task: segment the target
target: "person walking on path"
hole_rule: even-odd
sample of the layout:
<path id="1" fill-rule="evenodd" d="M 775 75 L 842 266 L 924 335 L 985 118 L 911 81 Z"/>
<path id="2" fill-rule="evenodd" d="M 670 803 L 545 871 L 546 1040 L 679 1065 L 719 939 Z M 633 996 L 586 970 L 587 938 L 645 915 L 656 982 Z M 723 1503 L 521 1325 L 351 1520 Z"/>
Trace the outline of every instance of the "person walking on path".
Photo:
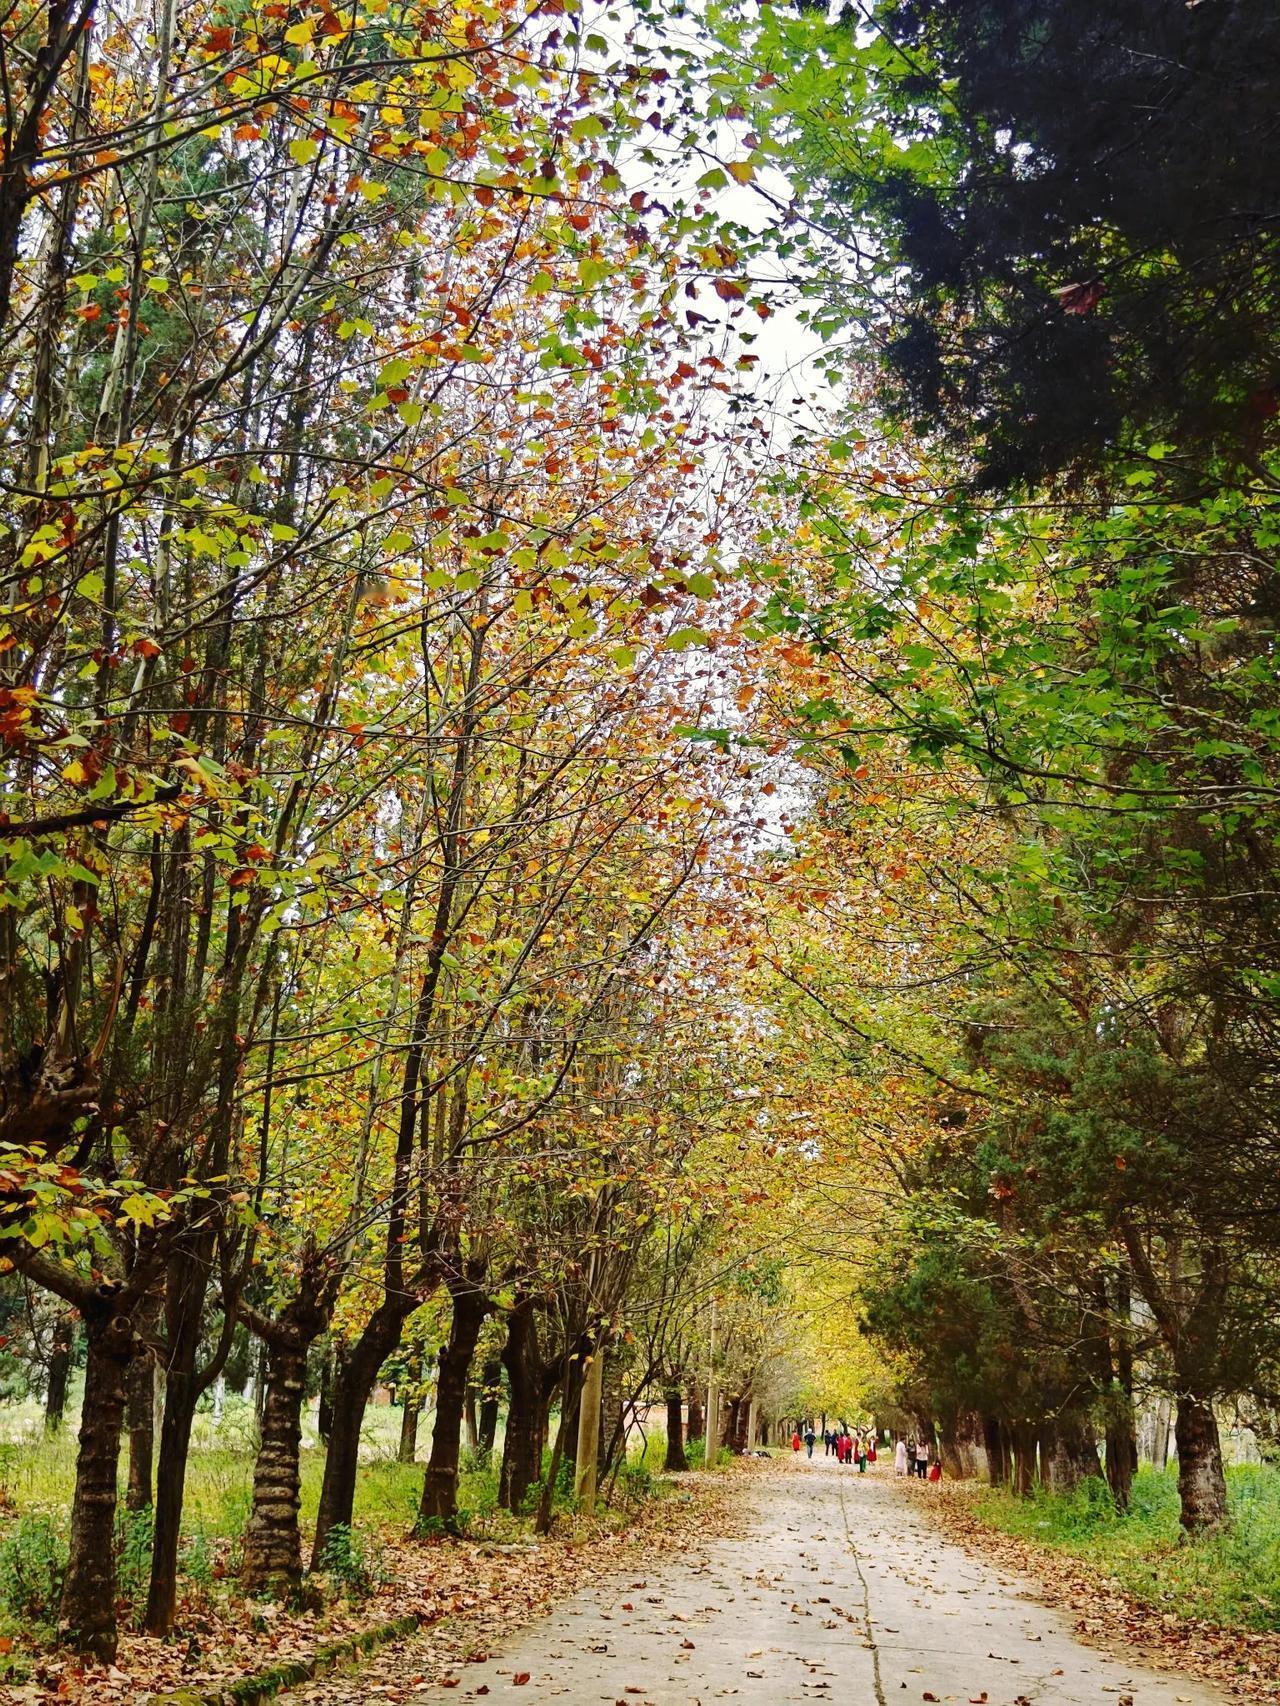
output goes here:
<path id="1" fill-rule="evenodd" d="M 860 1474 L 865 1474 L 868 1462 L 868 1447 L 865 1437 L 859 1440 L 858 1447 L 858 1468 Z"/>
<path id="2" fill-rule="evenodd" d="M 867 1457 L 869 1464 L 875 1465 L 877 1457 L 877 1441 L 875 1433 L 873 1433 L 867 1437 Z"/>
<path id="3" fill-rule="evenodd" d="M 801 1448 L 801 1439 L 798 1429 L 793 1433 L 791 1445 L 794 1453 L 798 1453 Z"/>
<path id="4" fill-rule="evenodd" d="M 812 1460 L 816 1439 L 816 1434 L 811 1425 L 807 1430 L 805 1437 L 808 1458 Z"/>
<path id="5" fill-rule="evenodd" d="M 900 1437 L 897 1443 L 895 1451 L 895 1474 L 904 1476 L 907 1472 L 907 1445 L 905 1440 Z"/>
<path id="6" fill-rule="evenodd" d="M 927 1474 L 929 1455 L 929 1447 L 926 1441 L 922 1440 L 916 1446 L 916 1474 L 923 1479 Z"/>

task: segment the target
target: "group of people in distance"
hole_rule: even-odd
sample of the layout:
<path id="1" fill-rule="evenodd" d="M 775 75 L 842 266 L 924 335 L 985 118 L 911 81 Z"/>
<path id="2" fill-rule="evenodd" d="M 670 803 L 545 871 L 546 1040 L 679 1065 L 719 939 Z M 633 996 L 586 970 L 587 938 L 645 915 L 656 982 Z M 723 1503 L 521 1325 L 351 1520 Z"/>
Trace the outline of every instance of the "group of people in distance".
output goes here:
<path id="1" fill-rule="evenodd" d="M 874 1432 L 863 1435 L 851 1433 L 847 1425 L 842 1422 L 837 1426 L 825 1428 L 821 1436 L 825 1456 L 835 1456 L 840 1463 L 856 1463 L 860 1473 L 865 1473 L 869 1464 L 875 1464 L 877 1455 L 877 1440 Z M 808 1424 L 802 1437 L 798 1428 L 794 1433 L 791 1442 L 793 1451 L 798 1453 L 803 1443 L 809 1458 L 813 1457 L 818 1437 L 812 1426 Z"/>
<path id="2" fill-rule="evenodd" d="M 835 1456 L 840 1463 L 856 1463 L 860 1473 L 865 1473 L 869 1464 L 875 1464 L 877 1456 L 877 1437 L 875 1433 L 853 1434 L 843 1422 L 836 1427 L 825 1428 L 821 1436 L 826 1456 Z M 895 1473 L 916 1476 L 934 1482 L 941 1480 L 941 1464 L 925 1439 L 906 1439 L 899 1437 L 895 1450 Z M 797 1426 L 790 1443 L 795 1454 L 804 1446 L 811 1460 L 819 1437 L 810 1423 L 805 1425 L 803 1435 Z"/>
<path id="3" fill-rule="evenodd" d="M 928 1442 L 924 1440 L 906 1440 L 899 1438 L 895 1453 L 895 1473 L 908 1474 L 936 1482 L 941 1479 L 941 1465 L 935 1456 L 932 1460 Z"/>

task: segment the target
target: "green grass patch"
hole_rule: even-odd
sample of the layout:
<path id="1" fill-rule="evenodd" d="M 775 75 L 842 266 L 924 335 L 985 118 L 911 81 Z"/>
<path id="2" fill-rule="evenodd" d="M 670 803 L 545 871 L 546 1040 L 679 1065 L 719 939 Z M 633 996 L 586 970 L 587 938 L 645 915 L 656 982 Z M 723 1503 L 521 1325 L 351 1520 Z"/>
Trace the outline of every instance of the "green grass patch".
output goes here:
<path id="1" fill-rule="evenodd" d="M 1190 1542 L 1179 1527 L 1176 1469 L 1142 1469 L 1136 1478 L 1130 1512 L 1118 1515 L 1105 1487 L 1094 1479 L 1066 1496 L 1040 1490 L 1027 1500 L 998 1489 L 985 1490 L 975 1499 L 974 1512 L 989 1526 L 1079 1559 L 1110 1574 L 1133 1596 L 1178 1616 L 1201 1618 L 1222 1626 L 1261 1630 L 1280 1630 L 1280 1470 L 1267 1466 L 1238 1466 L 1227 1469 L 1230 1524 L 1224 1531 Z"/>

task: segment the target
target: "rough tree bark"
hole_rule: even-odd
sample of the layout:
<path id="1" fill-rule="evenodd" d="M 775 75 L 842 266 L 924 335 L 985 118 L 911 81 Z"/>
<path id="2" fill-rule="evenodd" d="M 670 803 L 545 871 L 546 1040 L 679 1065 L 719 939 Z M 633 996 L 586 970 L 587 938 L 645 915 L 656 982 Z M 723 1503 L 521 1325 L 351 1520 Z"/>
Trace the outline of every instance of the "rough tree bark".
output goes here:
<path id="1" fill-rule="evenodd" d="M 1033 1491 L 1036 1471 L 1037 1435 L 1034 1426 L 1028 1422 L 1017 1422 L 1013 1429 L 1014 1465 L 1014 1489 L 1019 1496 L 1030 1497 Z"/>
<path id="2" fill-rule="evenodd" d="M 705 1425 L 700 1393 L 696 1383 L 691 1383 L 688 1392 L 686 1442 L 689 1446 L 703 1439 Z"/>
<path id="3" fill-rule="evenodd" d="M 351 1524 L 358 1467 L 359 1443 L 363 1417 L 380 1368 L 396 1347 L 405 1321 L 417 1305 L 416 1297 L 386 1296 L 348 1352 L 338 1359 L 333 1385 L 333 1414 L 311 1559 L 311 1568 L 317 1568 L 330 1532 L 335 1526 Z"/>
<path id="4" fill-rule="evenodd" d="M 153 1477 L 155 1414 L 155 1364 L 149 1353 L 135 1358 L 128 1372 L 126 1383 L 126 1423 L 128 1431 L 129 1455 L 126 1506 L 132 1511 L 144 1509 L 153 1503 Z"/>
<path id="5" fill-rule="evenodd" d="M 418 1425 L 423 1402 L 422 1393 L 423 1360 L 422 1349 L 418 1345 L 406 1358 L 406 1378 L 401 1391 L 397 1393 L 402 1408 L 401 1427 L 397 1456 L 399 1462 L 409 1464 L 416 1460 Z"/>
<path id="6" fill-rule="evenodd" d="M 452 1524 L 456 1516 L 461 1437 L 469 1373 L 479 1335 L 491 1306 L 474 1275 L 466 1275 L 454 1291 L 449 1339 L 440 1351 L 432 1445 L 419 1511 L 418 1528 L 424 1533 L 437 1523 Z"/>
<path id="7" fill-rule="evenodd" d="M 402 1406 L 401 1428 L 396 1459 L 403 1464 L 411 1464 L 416 1462 L 418 1430 L 422 1401 L 420 1397 L 416 1391 L 404 1399 Z"/>
<path id="8" fill-rule="evenodd" d="M 1191 1535 L 1202 1533 L 1224 1524 L 1227 1516 L 1226 1489 L 1217 1422 L 1209 1398 L 1192 1393 L 1180 1393 L 1177 1400 L 1175 1431 L 1182 1527 Z"/>
<path id="9" fill-rule="evenodd" d="M 491 1457 L 495 1443 L 499 1410 L 502 1363 L 499 1357 L 490 1357 L 484 1363 L 482 1375 L 482 1388 L 478 1422 L 477 1451 L 486 1461 Z"/>
<path id="10" fill-rule="evenodd" d="M 44 1424 L 47 1432 L 54 1433 L 60 1431 L 64 1418 L 68 1387 L 75 1345 L 76 1323 L 73 1314 L 60 1312 L 53 1323 L 46 1394 Z"/>
<path id="11" fill-rule="evenodd" d="M 545 1429 L 544 1370 L 538 1339 L 535 1302 L 530 1298 L 519 1299 L 508 1317 L 507 1336 L 501 1354 L 502 1365 L 507 1369 L 510 1398 L 499 1485 L 499 1505 L 513 1512 L 519 1512 L 531 1486 L 540 1479 Z"/>
<path id="12" fill-rule="evenodd" d="M 678 1386 L 672 1385 L 666 1389 L 667 1441 L 664 1468 L 667 1472 L 683 1472 L 689 1469 L 684 1444 L 682 1418 L 682 1394 Z"/>
<path id="13" fill-rule="evenodd" d="M 117 1645 L 116 1613 L 115 1526 L 120 1435 L 124 1416 L 126 1376 L 139 1345 L 129 1318 L 106 1309 L 86 1314 L 87 1364 L 67 1567 L 61 1598 L 60 1629 L 66 1643 L 106 1664 L 114 1661 Z"/>
<path id="14" fill-rule="evenodd" d="M 1049 1484 L 1055 1492 L 1070 1492 L 1086 1478 L 1102 1478 L 1102 1467 L 1098 1456 L 1096 1436 L 1086 1417 L 1069 1410 L 1059 1417 L 1043 1441 L 1046 1448 L 1043 1469 Z"/>
<path id="15" fill-rule="evenodd" d="M 268 1592 L 281 1596 L 296 1588 L 302 1577 L 301 1535 L 299 1530 L 301 1414 L 305 1393 L 307 1347 L 316 1334 L 298 1333 L 274 1323 L 268 1351 L 264 1401 L 259 1444 L 255 1461 L 251 1512 L 245 1535 L 241 1582 L 246 1593 Z"/>

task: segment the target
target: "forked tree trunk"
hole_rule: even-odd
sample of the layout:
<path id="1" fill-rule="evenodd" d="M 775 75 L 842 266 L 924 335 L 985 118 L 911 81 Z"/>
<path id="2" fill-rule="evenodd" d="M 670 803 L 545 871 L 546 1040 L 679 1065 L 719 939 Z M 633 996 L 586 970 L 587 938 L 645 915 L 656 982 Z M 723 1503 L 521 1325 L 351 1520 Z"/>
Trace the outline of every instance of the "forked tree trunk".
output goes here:
<path id="1" fill-rule="evenodd" d="M 540 1478 L 545 1426 L 542 1362 L 538 1342 L 535 1304 L 532 1299 L 521 1299 L 510 1312 L 506 1340 L 500 1357 L 508 1375 L 510 1398 L 499 1484 L 499 1505 L 518 1514 L 531 1486 Z"/>
<path id="2" fill-rule="evenodd" d="M 404 1322 L 418 1301 L 397 1296 L 384 1299 L 347 1355 L 339 1359 L 332 1387 L 332 1420 L 310 1567 L 317 1568 L 329 1535 L 335 1526 L 351 1524 L 359 1460 L 359 1446 L 364 1414 L 378 1374 L 385 1360 L 397 1346 Z"/>
<path id="3" fill-rule="evenodd" d="M 269 1345 L 261 1432 L 254 1470 L 251 1512 L 245 1535 L 241 1585 L 247 1593 L 269 1592 L 281 1597 L 297 1587 L 302 1575 L 301 1538 L 299 1529 L 301 1414 L 305 1394 L 306 1346 L 291 1339 Z"/>
<path id="4" fill-rule="evenodd" d="M 682 1395 L 678 1387 L 668 1387 L 666 1392 L 667 1440 L 664 1468 L 667 1472 L 685 1472 L 688 1467 L 684 1444 L 682 1421 Z"/>
<path id="5" fill-rule="evenodd" d="M 87 1314 L 85 1323 L 88 1351 L 67 1567 L 61 1596 L 60 1625 L 65 1642 L 104 1663 L 114 1662 L 117 1644 L 116 1613 L 115 1526 L 119 1450 L 128 1369 L 138 1347 L 130 1320 L 123 1315 L 103 1315 L 100 1319 Z"/>
<path id="6" fill-rule="evenodd" d="M 475 1382 L 468 1381 L 464 1403 L 464 1420 L 466 1444 L 467 1450 L 474 1455 L 478 1451 L 479 1443 L 478 1404 L 478 1388 Z"/>
<path id="7" fill-rule="evenodd" d="M 1209 1399 L 1182 1392 L 1178 1397 L 1175 1427 L 1181 1526 L 1191 1535 L 1203 1533 L 1223 1524 L 1227 1518 L 1226 1488 L 1217 1422 Z"/>
<path id="8" fill-rule="evenodd" d="M 467 1384 L 475 1348 L 490 1306 L 484 1294 L 469 1284 L 454 1295 L 449 1339 L 440 1352 L 431 1454 L 426 1473 L 418 1518 L 419 1531 L 425 1532 L 436 1523 L 451 1525 L 456 1517 L 460 1449 Z"/>
<path id="9" fill-rule="evenodd" d="M 129 1457 L 126 1505 L 132 1512 L 143 1509 L 153 1504 L 153 1474 L 155 1415 L 155 1365 L 149 1354 L 142 1354 L 135 1358 L 128 1372 L 126 1387 L 126 1420 L 129 1444 Z"/>

